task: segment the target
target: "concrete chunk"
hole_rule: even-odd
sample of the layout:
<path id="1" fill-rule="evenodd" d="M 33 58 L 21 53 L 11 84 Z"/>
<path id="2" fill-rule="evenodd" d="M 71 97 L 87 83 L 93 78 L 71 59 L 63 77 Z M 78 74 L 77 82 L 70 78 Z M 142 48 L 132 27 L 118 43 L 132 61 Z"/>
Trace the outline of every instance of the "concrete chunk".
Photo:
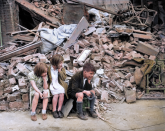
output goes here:
<path id="1" fill-rule="evenodd" d="M 108 102 L 106 103 L 110 102 L 108 100 L 108 92 L 106 91 L 102 91 L 101 98 L 102 103 L 103 102 Z"/>
<path id="2" fill-rule="evenodd" d="M 136 88 L 131 89 L 133 88 L 129 89 L 130 88 L 124 88 L 124 89 L 126 100 L 127 103 L 131 103 L 136 101 Z"/>

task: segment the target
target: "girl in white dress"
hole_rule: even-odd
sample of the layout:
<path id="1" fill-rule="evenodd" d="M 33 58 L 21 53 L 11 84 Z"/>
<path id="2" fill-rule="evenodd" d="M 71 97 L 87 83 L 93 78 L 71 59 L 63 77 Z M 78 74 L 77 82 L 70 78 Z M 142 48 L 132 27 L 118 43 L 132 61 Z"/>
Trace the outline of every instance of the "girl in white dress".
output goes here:
<path id="1" fill-rule="evenodd" d="M 65 69 L 63 67 L 63 60 L 64 60 L 62 56 L 58 54 L 57 54 L 53 56 L 51 60 L 50 72 L 51 76 L 50 90 L 53 96 L 52 104 L 53 106 L 53 117 L 56 118 L 62 118 L 64 116 L 62 112 L 61 111 L 62 106 L 64 99 L 64 95 L 66 91 L 64 90 L 66 90 L 67 86 L 65 85 L 67 85 L 64 81 L 66 77 Z M 58 109 L 56 108 L 57 104 L 58 101 Z M 64 88 L 65 86 L 66 88 Z"/>

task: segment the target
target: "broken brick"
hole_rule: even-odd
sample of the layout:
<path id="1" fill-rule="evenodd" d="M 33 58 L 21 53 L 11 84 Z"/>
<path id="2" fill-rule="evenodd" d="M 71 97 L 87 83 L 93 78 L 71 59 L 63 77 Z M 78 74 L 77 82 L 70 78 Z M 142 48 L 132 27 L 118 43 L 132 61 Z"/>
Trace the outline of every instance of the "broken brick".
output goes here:
<path id="1" fill-rule="evenodd" d="M 28 94 L 23 94 L 22 96 L 22 100 L 25 102 L 26 102 L 30 99 L 29 98 Z"/>
<path id="2" fill-rule="evenodd" d="M 103 92 L 102 90 L 101 99 L 102 102 L 108 102 L 106 103 L 110 102 L 108 100 L 108 92 L 104 90 Z"/>
<path id="3" fill-rule="evenodd" d="M 129 74 L 126 74 L 125 78 L 128 80 L 130 80 L 131 75 L 132 77 L 131 73 L 127 73 Z"/>
<path id="4" fill-rule="evenodd" d="M 15 102 L 10 102 L 9 104 L 9 108 L 12 109 L 19 109 L 23 107 L 23 102 L 21 101 L 13 101 Z"/>
<path id="5" fill-rule="evenodd" d="M 89 42 L 91 43 L 95 43 L 96 41 L 96 39 L 92 37 Z M 88 45 L 89 47 L 89 44 Z M 91 45 L 91 44 L 90 43 L 90 45 Z"/>
<path id="6" fill-rule="evenodd" d="M 78 41 L 79 46 L 83 47 L 84 49 L 85 45 L 82 41 Z"/>
<path id="7" fill-rule="evenodd" d="M 18 63 L 16 67 L 17 67 L 17 69 L 26 74 L 30 73 L 29 72 L 29 70 L 23 65 L 24 64 Z"/>
<path id="8" fill-rule="evenodd" d="M 101 57 L 99 56 L 95 56 L 94 59 L 94 61 L 99 62 L 101 61 Z"/>
<path id="9" fill-rule="evenodd" d="M 65 54 L 64 56 L 63 54 L 64 62 L 65 62 L 69 63 L 70 61 L 70 55 L 69 54 Z"/>
<path id="10" fill-rule="evenodd" d="M 113 76 L 115 80 L 117 80 L 121 78 L 119 74 L 118 73 L 114 73 L 114 76 Z"/>
<path id="11" fill-rule="evenodd" d="M 12 93 L 12 89 L 13 88 L 9 87 L 4 89 L 4 93 L 8 93 L 8 94 Z"/>
<path id="12" fill-rule="evenodd" d="M 130 79 L 130 81 L 132 84 L 136 82 L 135 81 L 134 76 L 131 76 Z"/>
<path id="13" fill-rule="evenodd" d="M 157 56 L 152 56 L 152 55 L 148 58 L 151 60 L 155 61 L 156 57 Z"/>
<path id="14" fill-rule="evenodd" d="M 102 45 L 104 49 L 105 50 L 109 49 L 109 46 L 107 44 L 103 44 L 105 45 Z"/>
<path id="15" fill-rule="evenodd" d="M 29 102 L 24 102 L 23 105 L 23 109 L 27 110 L 28 108 L 29 110 Z"/>
<path id="16" fill-rule="evenodd" d="M 7 97 L 7 101 L 12 102 L 16 100 L 16 95 L 10 94 L 12 95 L 8 95 Z"/>
<path id="17" fill-rule="evenodd" d="M 100 96 L 101 95 L 101 91 L 98 89 L 96 88 L 94 89 L 95 91 L 96 96 Z"/>
<path id="18" fill-rule="evenodd" d="M 4 111 L 8 109 L 7 108 L 6 106 L 0 106 L 0 111 Z"/>
<path id="19" fill-rule="evenodd" d="M 114 88 L 115 87 L 116 87 L 115 83 L 112 81 L 110 81 L 109 84 L 109 86 Z"/>
<path id="20" fill-rule="evenodd" d="M 40 62 L 46 62 L 47 60 L 46 56 L 43 54 L 41 54 L 38 56 L 40 60 Z M 33 60 L 33 62 L 34 62 L 34 61 Z"/>
<path id="21" fill-rule="evenodd" d="M 16 79 L 14 77 L 9 79 L 9 83 L 12 85 L 16 84 Z"/>
<path id="22" fill-rule="evenodd" d="M 0 90 L 0 96 L 2 96 L 4 92 L 3 90 Z"/>
<path id="23" fill-rule="evenodd" d="M 33 57 L 32 55 L 28 55 L 23 58 L 25 60 L 23 61 L 27 61 Z"/>
<path id="24" fill-rule="evenodd" d="M 11 61 L 16 61 L 18 63 L 24 62 L 24 59 L 21 57 L 13 57 L 12 56 Z"/>
<path id="25" fill-rule="evenodd" d="M 125 87 L 131 87 L 132 89 L 133 85 L 129 82 L 131 81 L 126 80 L 124 83 Z"/>
<path id="26" fill-rule="evenodd" d="M 19 87 L 25 87 L 27 85 L 23 76 L 22 78 L 18 79 Z"/>
<path id="27" fill-rule="evenodd" d="M 77 59 L 74 59 L 73 61 L 73 65 L 74 67 L 78 67 L 78 63 Z"/>
<path id="28" fill-rule="evenodd" d="M 85 46 L 90 46 L 90 44 L 87 40 L 83 39 L 82 42 L 83 42 Z"/>
<path id="29" fill-rule="evenodd" d="M 110 50 L 114 47 L 113 44 L 109 44 L 108 47 L 109 51 Z"/>

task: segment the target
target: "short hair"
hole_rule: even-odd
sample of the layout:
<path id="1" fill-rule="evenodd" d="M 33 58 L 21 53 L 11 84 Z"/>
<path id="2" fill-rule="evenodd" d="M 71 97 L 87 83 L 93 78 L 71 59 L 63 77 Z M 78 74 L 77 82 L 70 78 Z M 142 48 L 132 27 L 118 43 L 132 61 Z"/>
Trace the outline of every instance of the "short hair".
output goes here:
<path id="1" fill-rule="evenodd" d="M 50 61 L 50 62 L 52 65 L 57 67 L 64 59 L 61 55 L 57 54 L 56 54 L 54 55 L 53 55 Z"/>
<path id="2" fill-rule="evenodd" d="M 46 73 L 47 71 L 47 65 L 45 63 L 41 62 L 37 63 L 37 64 L 34 69 L 34 74 L 39 77 L 40 75 L 41 77 L 42 73 Z"/>
<path id="3" fill-rule="evenodd" d="M 88 71 L 96 72 L 96 70 L 93 64 L 89 63 L 85 63 L 83 67 L 83 71 L 85 71 L 90 72 Z"/>

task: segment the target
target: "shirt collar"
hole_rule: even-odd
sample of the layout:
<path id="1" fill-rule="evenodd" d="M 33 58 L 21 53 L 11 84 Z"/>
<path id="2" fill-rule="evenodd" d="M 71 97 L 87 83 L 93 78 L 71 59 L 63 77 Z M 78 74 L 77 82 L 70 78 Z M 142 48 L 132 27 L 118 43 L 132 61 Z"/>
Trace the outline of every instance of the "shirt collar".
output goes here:
<path id="1" fill-rule="evenodd" d="M 55 71 L 52 65 L 51 66 L 51 70 Z M 56 68 L 56 70 L 57 70 L 57 69 Z"/>

